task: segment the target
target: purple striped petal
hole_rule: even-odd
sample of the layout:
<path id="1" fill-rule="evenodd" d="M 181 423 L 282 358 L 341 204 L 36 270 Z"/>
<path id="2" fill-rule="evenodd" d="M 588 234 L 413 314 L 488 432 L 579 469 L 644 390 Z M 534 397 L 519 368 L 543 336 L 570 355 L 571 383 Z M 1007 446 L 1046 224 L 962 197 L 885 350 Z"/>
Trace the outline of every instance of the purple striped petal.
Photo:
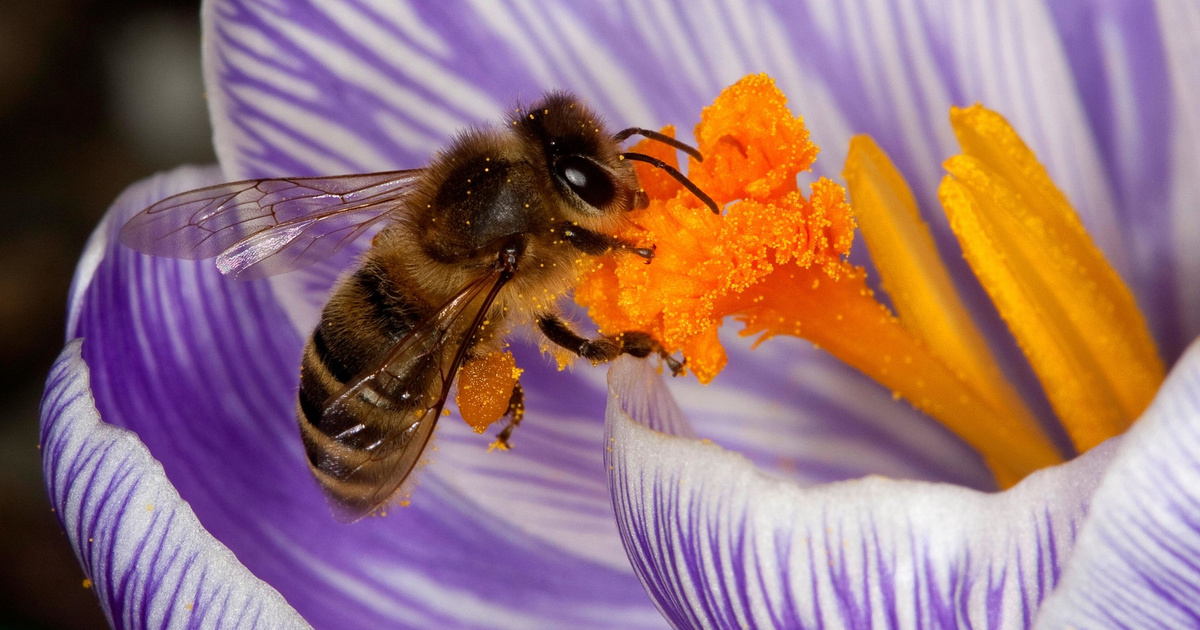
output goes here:
<path id="1" fill-rule="evenodd" d="M 1055 588 L 1088 511 L 1089 501 L 1120 442 L 1115 438 L 1070 463 L 1034 474 L 1008 492 L 988 494 L 952 485 L 900 481 L 879 476 L 806 488 L 761 472 L 744 457 L 713 444 L 656 432 L 647 423 L 675 426 L 685 423 L 659 378 L 643 363 L 622 359 L 610 372 L 611 393 L 608 408 L 610 485 L 624 544 L 649 594 L 669 621 L 677 628 L 820 628 L 1029 627 L 1042 600 Z"/>
<path id="2" fill-rule="evenodd" d="M 213 0 L 206 4 L 206 60 L 220 159 L 231 176 L 417 166 L 464 123 L 498 121 L 501 109 L 551 88 L 573 89 L 619 125 L 679 124 L 684 131 L 721 88 L 749 72 L 771 72 L 809 122 L 815 139 L 827 151 L 818 174 L 837 174 L 851 133 L 872 132 L 912 179 L 922 201 L 933 202 L 942 160 L 956 150 L 946 119 L 947 106 L 982 100 L 1008 116 L 1044 159 L 1057 180 L 1080 205 L 1086 220 L 1122 269 L 1125 253 L 1100 150 L 1119 148 L 1096 143 L 1072 70 L 1094 76 L 1100 68 L 1072 66 L 1054 15 L 1046 7 L 973 2 L 944 11 L 940 4 L 911 0 L 842 6 L 779 0 L 638 3 L 464 2 L 409 5 L 361 0 L 337 3 L 291 2 L 285 5 L 249 0 Z M 1139 45 L 1154 46 L 1156 34 L 1129 30 Z M 1148 124 L 1158 124 L 1159 112 L 1147 111 Z"/>
<path id="3" fill-rule="evenodd" d="M 1082 530 L 1061 585 L 1047 603 L 1039 621 L 1039 628 L 1179 628 L 1200 626 L 1200 395 L 1200 344 L 1193 344 L 1171 373 L 1153 403 L 1125 438 L 1092 502 L 1091 513 Z"/>
<path id="4" fill-rule="evenodd" d="M 1165 354 L 1171 358 L 1200 334 L 1200 251 L 1195 243 L 1200 231 L 1200 215 L 1195 211 L 1200 202 L 1200 178 L 1195 177 L 1196 165 L 1200 163 L 1200 70 L 1194 62 L 1200 50 L 1200 7 L 1193 4 L 1162 2 L 1157 7 L 1158 21 L 1168 62 L 1170 90 L 1166 95 L 1171 103 L 1169 155 L 1169 167 L 1158 174 L 1167 176 L 1167 219 L 1162 219 L 1160 206 L 1147 204 L 1141 199 L 1130 200 L 1131 210 L 1148 206 L 1144 217 L 1134 216 L 1130 223 L 1148 224 L 1148 228 L 1139 229 L 1138 233 L 1147 235 L 1138 251 L 1150 258 L 1143 267 L 1152 287 L 1167 297 L 1164 304 L 1151 309 L 1152 323 L 1164 322 L 1167 336 L 1162 336 Z M 1156 254 L 1160 245 L 1166 245 L 1166 255 Z M 1175 328 L 1168 324 L 1173 320 L 1179 321 Z M 1157 280 L 1162 276 L 1168 276 L 1166 283 Z M 1152 186 L 1155 180 L 1151 174 L 1149 178 Z M 1153 274 L 1156 268 L 1161 275 Z"/>
<path id="5" fill-rule="evenodd" d="M 309 627 L 276 590 L 253 575 L 228 548 L 206 531 L 186 501 L 176 492 L 163 469 L 133 432 L 103 423 L 90 391 L 88 367 L 81 356 L 82 339 L 69 342 L 50 372 L 41 410 L 43 466 L 51 502 L 111 625 L 120 628 L 294 628 Z"/>
<path id="6" fill-rule="evenodd" d="M 778 338 L 751 350 L 747 340 L 728 333 L 724 340 L 730 351 L 730 365 L 710 385 L 702 386 L 693 379 L 670 379 L 669 386 L 687 416 L 694 419 L 695 431 L 728 449 L 739 452 L 758 465 L 801 484 L 827 483 L 875 474 L 908 479 L 946 482 L 981 489 L 994 489 L 994 479 L 976 451 L 965 445 L 960 439 L 907 404 L 898 404 L 891 393 L 831 356 L 801 340 Z"/>
<path id="7" fill-rule="evenodd" d="M 1105 176 L 1115 197 L 1126 249 L 1133 262 L 1128 271 L 1166 357 L 1174 360 L 1200 331 L 1200 292 L 1194 279 L 1200 271 L 1194 238 L 1200 231 L 1194 208 L 1200 195 L 1200 184 L 1194 176 L 1194 166 L 1200 159 L 1200 74 L 1194 64 L 1200 32 L 1200 9 L 1190 3 L 1119 1 L 1098 3 L 1085 0 L 1049 3 L 1087 116 L 1087 122 L 1099 146 Z"/>
<path id="8" fill-rule="evenodd" d="M 626 562 L 612 518 L 602 470 L 602 426 L 594 411 L 603 405 L 603 390 L 572 374 L 558 374 L 532 351 L 521 352 L 528 412 L 511 453 L 485 451 L 490 437 L 476 435 L 454 417 L 442 421 L 429 464 L 420 471 L 411 506 L 350 526 L 335 521 L 307 467 L 295 423 L 295 396 L 303 337 L 291 324 L 268 282 L 236 282 L 220 276 L 212 261 L 184 261 L 147 257 L 118 246 L 114 232 L 131 213 L 170 193 L 211 183 L 221 177 L 216 169 L 182 169 L 134 186 L 122 196 L 90 243 L 75 289 L 72 334 L 85 340 L 81 353 L 92 370 L 91 391 L 104 421 L 136 432 L 204 526 L 254 574 L 278 590 L 314 627 L 359 627 L 661 627 L 662 623 Z"/>

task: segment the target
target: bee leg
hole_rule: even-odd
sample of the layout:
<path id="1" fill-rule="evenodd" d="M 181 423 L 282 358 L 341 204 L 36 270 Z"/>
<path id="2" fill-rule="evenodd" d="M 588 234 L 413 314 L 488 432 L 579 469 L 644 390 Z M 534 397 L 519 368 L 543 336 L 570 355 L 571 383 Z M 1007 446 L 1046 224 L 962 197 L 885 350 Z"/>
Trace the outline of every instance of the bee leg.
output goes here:
<path id="1" fill-rule="evenodd" d="M 623 249 L 628 250 L 650 262 L 654 255 L 654 247 L 640 247 L 613 236 L 600 233 L 569 223 L 565 223 L 558 226 L 563 239 L 581 252 L 591 255 L 600 255 L 612 249 Z"/>
<path id="2" fill-rule="evenodd" d="M 613 236 L 593 231 L 572 223 L 563 223 L 558 226 L 562 239 L 583 253 L 591 255 L 600 255 L 611 249 L 619 247 L 623 244 L 621 240 Z"/>
<path id="3" fill-rule="evenodd" d="M 677 360 L 647 333 L 636 331 L 629 331 L 619 335 L 624 344 L 623 352 L 639 358 L 647 356 L 652 352 L 658 354 L 671 371 L 673 376 L 679 376 L 683 373 L 686 360 Z"/>
<path id="4" fill-rule="evenodd" d="M 612 361 L 622 354 L 628 354 L 637 358 L 644 358 L 655 352 L 662 356 L 674 375 L 682 373 L 683 363 L 670 356 L 661 345 L 647 333 L 639 331 L 630 331 L 614 335 L 606 335 L 593 339 L 588 339 L 575 332 L 558 316 L 551 314 L 543 314 L 538 317 L 538 326 L 542 333 L 552 342 L 595 364 Z"/>
<path id="5" fill-rule="evenodd" d="M 512 433 L 522 420 L 525 409 L 524 404 L 524 395 L 522 387 L 518 381 L 514 386 L 510 400 L 508 409 L 504 415 L 509 419 L 506 427 L 496 436 L 496 440 L 488 449 L 497 448 L 501 450 L 509 450 L 511 447 L 509 440 Z"/>
<path id="6" fill-rule="evenodd" d="M 682 359 L 676 359 L 664 349 L 660 347 L 657 352 L 661 358 L 670 370 L 673 376 L 677 377 L 682 375 L 685 373 L 686 357 Z"/>

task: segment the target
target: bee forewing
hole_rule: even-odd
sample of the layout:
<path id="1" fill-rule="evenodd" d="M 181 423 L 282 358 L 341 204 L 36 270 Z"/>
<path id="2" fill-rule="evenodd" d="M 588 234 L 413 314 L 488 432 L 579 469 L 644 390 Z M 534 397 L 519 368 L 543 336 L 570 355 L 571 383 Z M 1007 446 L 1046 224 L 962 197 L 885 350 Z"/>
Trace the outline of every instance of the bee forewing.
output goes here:
<path id="1" fill-rule="evenodd" d="M 119 237 L 124 245 L 151 255 L 190 259 L 217 258 L 222 273 L 243 279 L 262 277 L 295 269 L 327 258 L 402 205 L 404 198 L 411 193 L 421 173 L 420 169 L 329 177 L 264 179 L 227 183 L 182 193 L 153 204 L 124 224 Z"/>

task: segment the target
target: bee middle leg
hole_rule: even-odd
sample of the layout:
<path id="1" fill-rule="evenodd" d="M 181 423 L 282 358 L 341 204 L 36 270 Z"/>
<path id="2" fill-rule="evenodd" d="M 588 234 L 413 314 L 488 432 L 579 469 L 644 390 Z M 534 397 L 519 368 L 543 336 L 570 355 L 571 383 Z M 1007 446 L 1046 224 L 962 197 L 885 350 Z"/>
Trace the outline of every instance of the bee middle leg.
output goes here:
<path id="1" fill-rule="evenodd" d="M 501 450 L 508 450 L 512 447 L 509 442 L 512 433 L 522 420 L 525 410 L 523 389 L 518 381 L 514 385 L 508 408 L 503 417 L 508 418 L 508 424 L 496 435 L 496 440 L 488 449 L 497 448 Z"/>
<path id="2" fill-rule="evenodd" d="M 675 376 L 683 372 L 683 363 L 673 357 L 655 340 L 647 333 L 639 331 L 632 331 L 611 335 L 604 335 L 594 339 L 585 338 L 574 331 L 558 316 L 551 314 L 545 314 L 538 317 L 538 326 L 542 333 L 552 342 L 594 363 L 610 362 L 622 354 L 628 354 L 637 358 L 644 358 L 653 353 L 659 354 Z"/>

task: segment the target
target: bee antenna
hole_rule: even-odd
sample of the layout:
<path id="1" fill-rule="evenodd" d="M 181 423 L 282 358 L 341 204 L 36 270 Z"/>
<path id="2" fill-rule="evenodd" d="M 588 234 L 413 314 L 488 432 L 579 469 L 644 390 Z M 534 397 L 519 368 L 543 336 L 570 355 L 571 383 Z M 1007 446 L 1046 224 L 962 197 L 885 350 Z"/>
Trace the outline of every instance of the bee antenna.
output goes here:
<path id="1" fill-rule="evenodd" d="M 664 171 L 679 182 L 716 214 L 721 214 L 720 208 L 713 199 L 675 168 L 659 159 L 643 154 L 635 152 L 626 152 L 621 154 L 623 158 L 647 163 Z"/>
<path id="2" fill-rule="evenodd" d="M 684 152 L 698 161 L 703 162 L 703 155 L 695 148 L 672 137 L 655 131 L 636 127 L 632 127 L 623 130 L 617 133 L 613 137 L 614 140 L 619 143 L 634 135 L 639 135 L 668 145 L 676 149 Z"/>

